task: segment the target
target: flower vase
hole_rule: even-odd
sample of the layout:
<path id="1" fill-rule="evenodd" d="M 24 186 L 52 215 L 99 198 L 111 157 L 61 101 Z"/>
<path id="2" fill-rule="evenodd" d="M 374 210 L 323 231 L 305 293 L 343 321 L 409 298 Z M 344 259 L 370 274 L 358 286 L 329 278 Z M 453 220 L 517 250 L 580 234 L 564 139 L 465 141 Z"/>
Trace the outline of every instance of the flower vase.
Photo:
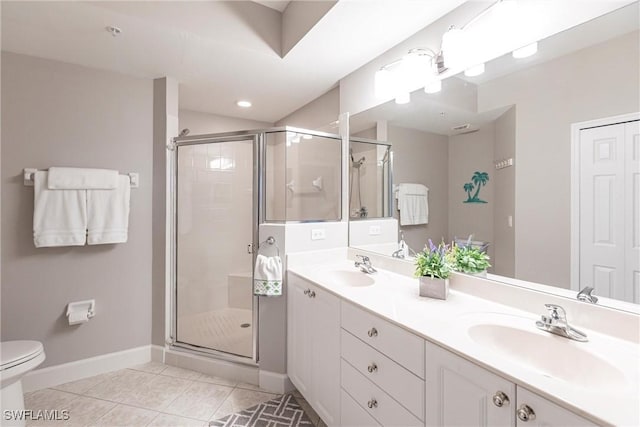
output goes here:
<path id="1" fill-rule="evenodd" d="M 447 299 L 449 292 L 449 279 L 434 278 L 429 276 L 420 276 L 419 279 L 419 295 L 422 297 L 426 297 L 445 300 Z"/>

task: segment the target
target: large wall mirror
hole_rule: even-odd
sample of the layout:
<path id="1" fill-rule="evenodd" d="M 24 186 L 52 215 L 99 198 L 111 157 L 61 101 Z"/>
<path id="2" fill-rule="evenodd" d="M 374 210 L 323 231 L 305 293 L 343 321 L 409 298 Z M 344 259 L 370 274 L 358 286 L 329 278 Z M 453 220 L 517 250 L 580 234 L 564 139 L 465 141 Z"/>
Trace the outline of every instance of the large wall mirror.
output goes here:
<path id="1" fill-rule="evenodd" d="M 418 184 L 428 189 L 428 211 L 425 223 L 404 225 L 395 202 L 392 213 L 398 220 L 398 232 L 378 252 L 389 256 L 401 233 L 413 251 L 421 250 L 429 239 L 435 241 L 468 238 L 488 244 L 492 278 L 512 283 L 533 282 L 574 291 L 592 285 L 604 304 L 611 297 L 613 305 L 637 309 L 628 303 L 640 304 L 640 139 L 637 113 L 640 109 L 640 12 L 637 2 L 538 42 L 537 54 L 518 60 L 510 54 L 487 63 L 485 73 L 471 78 L 462 73 L 444 80 L 440 93 L 413 92 L 410 103 L 399 105 L 392 101 L 352 116 L 350 126 L 352 136 L 389 141 L 393 154 L 393 185 Z M 616 126 L 602 119 L 613 117 L 624 123 Z M 594 257 L 605 259 L 601 264 Z"/>

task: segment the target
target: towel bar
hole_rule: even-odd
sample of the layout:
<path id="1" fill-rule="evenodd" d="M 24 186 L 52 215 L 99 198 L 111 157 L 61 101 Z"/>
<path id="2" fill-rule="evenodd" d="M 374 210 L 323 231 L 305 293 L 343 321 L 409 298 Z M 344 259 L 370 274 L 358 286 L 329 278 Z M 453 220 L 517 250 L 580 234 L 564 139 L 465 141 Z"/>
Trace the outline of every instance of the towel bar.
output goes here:
<path id="1" fill-rule="evenodd" d="M 34 186 L 34 179 L 35 173 L 39 170 L 35 168 L 24 168 L 23 171 L 24 186 Z M 131 188 L 139 188 L 139 173 L 132 172 L 124 175 L 129 176 Z"/>

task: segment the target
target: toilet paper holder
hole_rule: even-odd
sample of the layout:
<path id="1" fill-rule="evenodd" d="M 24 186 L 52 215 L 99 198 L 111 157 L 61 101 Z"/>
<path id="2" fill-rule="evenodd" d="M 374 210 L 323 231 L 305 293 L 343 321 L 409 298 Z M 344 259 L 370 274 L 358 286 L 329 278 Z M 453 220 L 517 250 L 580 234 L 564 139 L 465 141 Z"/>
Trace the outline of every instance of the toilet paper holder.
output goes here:
<path id="1" fill-rule="evenodd" d="M 88 322 L 88 320 L 94 317 L 95 313 L 95 300 L 93 299 L 91 300 L 86 300 L 82 301 L 70 302 L 68 305 L 66 314 L 70 325 L 74 325 Z"/>

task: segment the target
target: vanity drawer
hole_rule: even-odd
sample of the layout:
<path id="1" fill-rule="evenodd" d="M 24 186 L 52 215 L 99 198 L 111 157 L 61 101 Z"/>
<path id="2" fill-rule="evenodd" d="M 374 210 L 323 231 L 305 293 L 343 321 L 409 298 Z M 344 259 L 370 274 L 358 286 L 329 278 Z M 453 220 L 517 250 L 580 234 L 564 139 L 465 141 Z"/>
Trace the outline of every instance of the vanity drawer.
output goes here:
<path id="1" fill-rule="evenodd" d="M 425 382 L 415 375 L 381 353 L 374 349 L 343 329 L 341 333 L 341 357 L 363 375 L 382 389 L 420 419 L 424 420 Z"/>
<path id="2" fill-rule="evenodd" d="M 376 316 L 343 301 L 341 307 L 341 316 L 342 328 L 348 331 L 361 340 L 375 348 L 424 380 L 424 353 L 425 343 L 423 339 L 411 333 Z"/>
<path id="3" fill-rule="evenodd" d="M 373 383 L 366 378 L 342 358 L 341 364 L 342 374 L 341 372 L 342 387 L 365 411 L 379 422 L 382 426 L 402 426 L 406 427 L 415 426 L 423 426 L 425 423 L 416 417 Z"/>
<path id="4" fill-rule="evenodd" d="M 368 427 L 379 426 L 380 424 L 363 409 L 348 393 L 341 389 L 341 414 L 340 425 L 343 427 Z"/>

